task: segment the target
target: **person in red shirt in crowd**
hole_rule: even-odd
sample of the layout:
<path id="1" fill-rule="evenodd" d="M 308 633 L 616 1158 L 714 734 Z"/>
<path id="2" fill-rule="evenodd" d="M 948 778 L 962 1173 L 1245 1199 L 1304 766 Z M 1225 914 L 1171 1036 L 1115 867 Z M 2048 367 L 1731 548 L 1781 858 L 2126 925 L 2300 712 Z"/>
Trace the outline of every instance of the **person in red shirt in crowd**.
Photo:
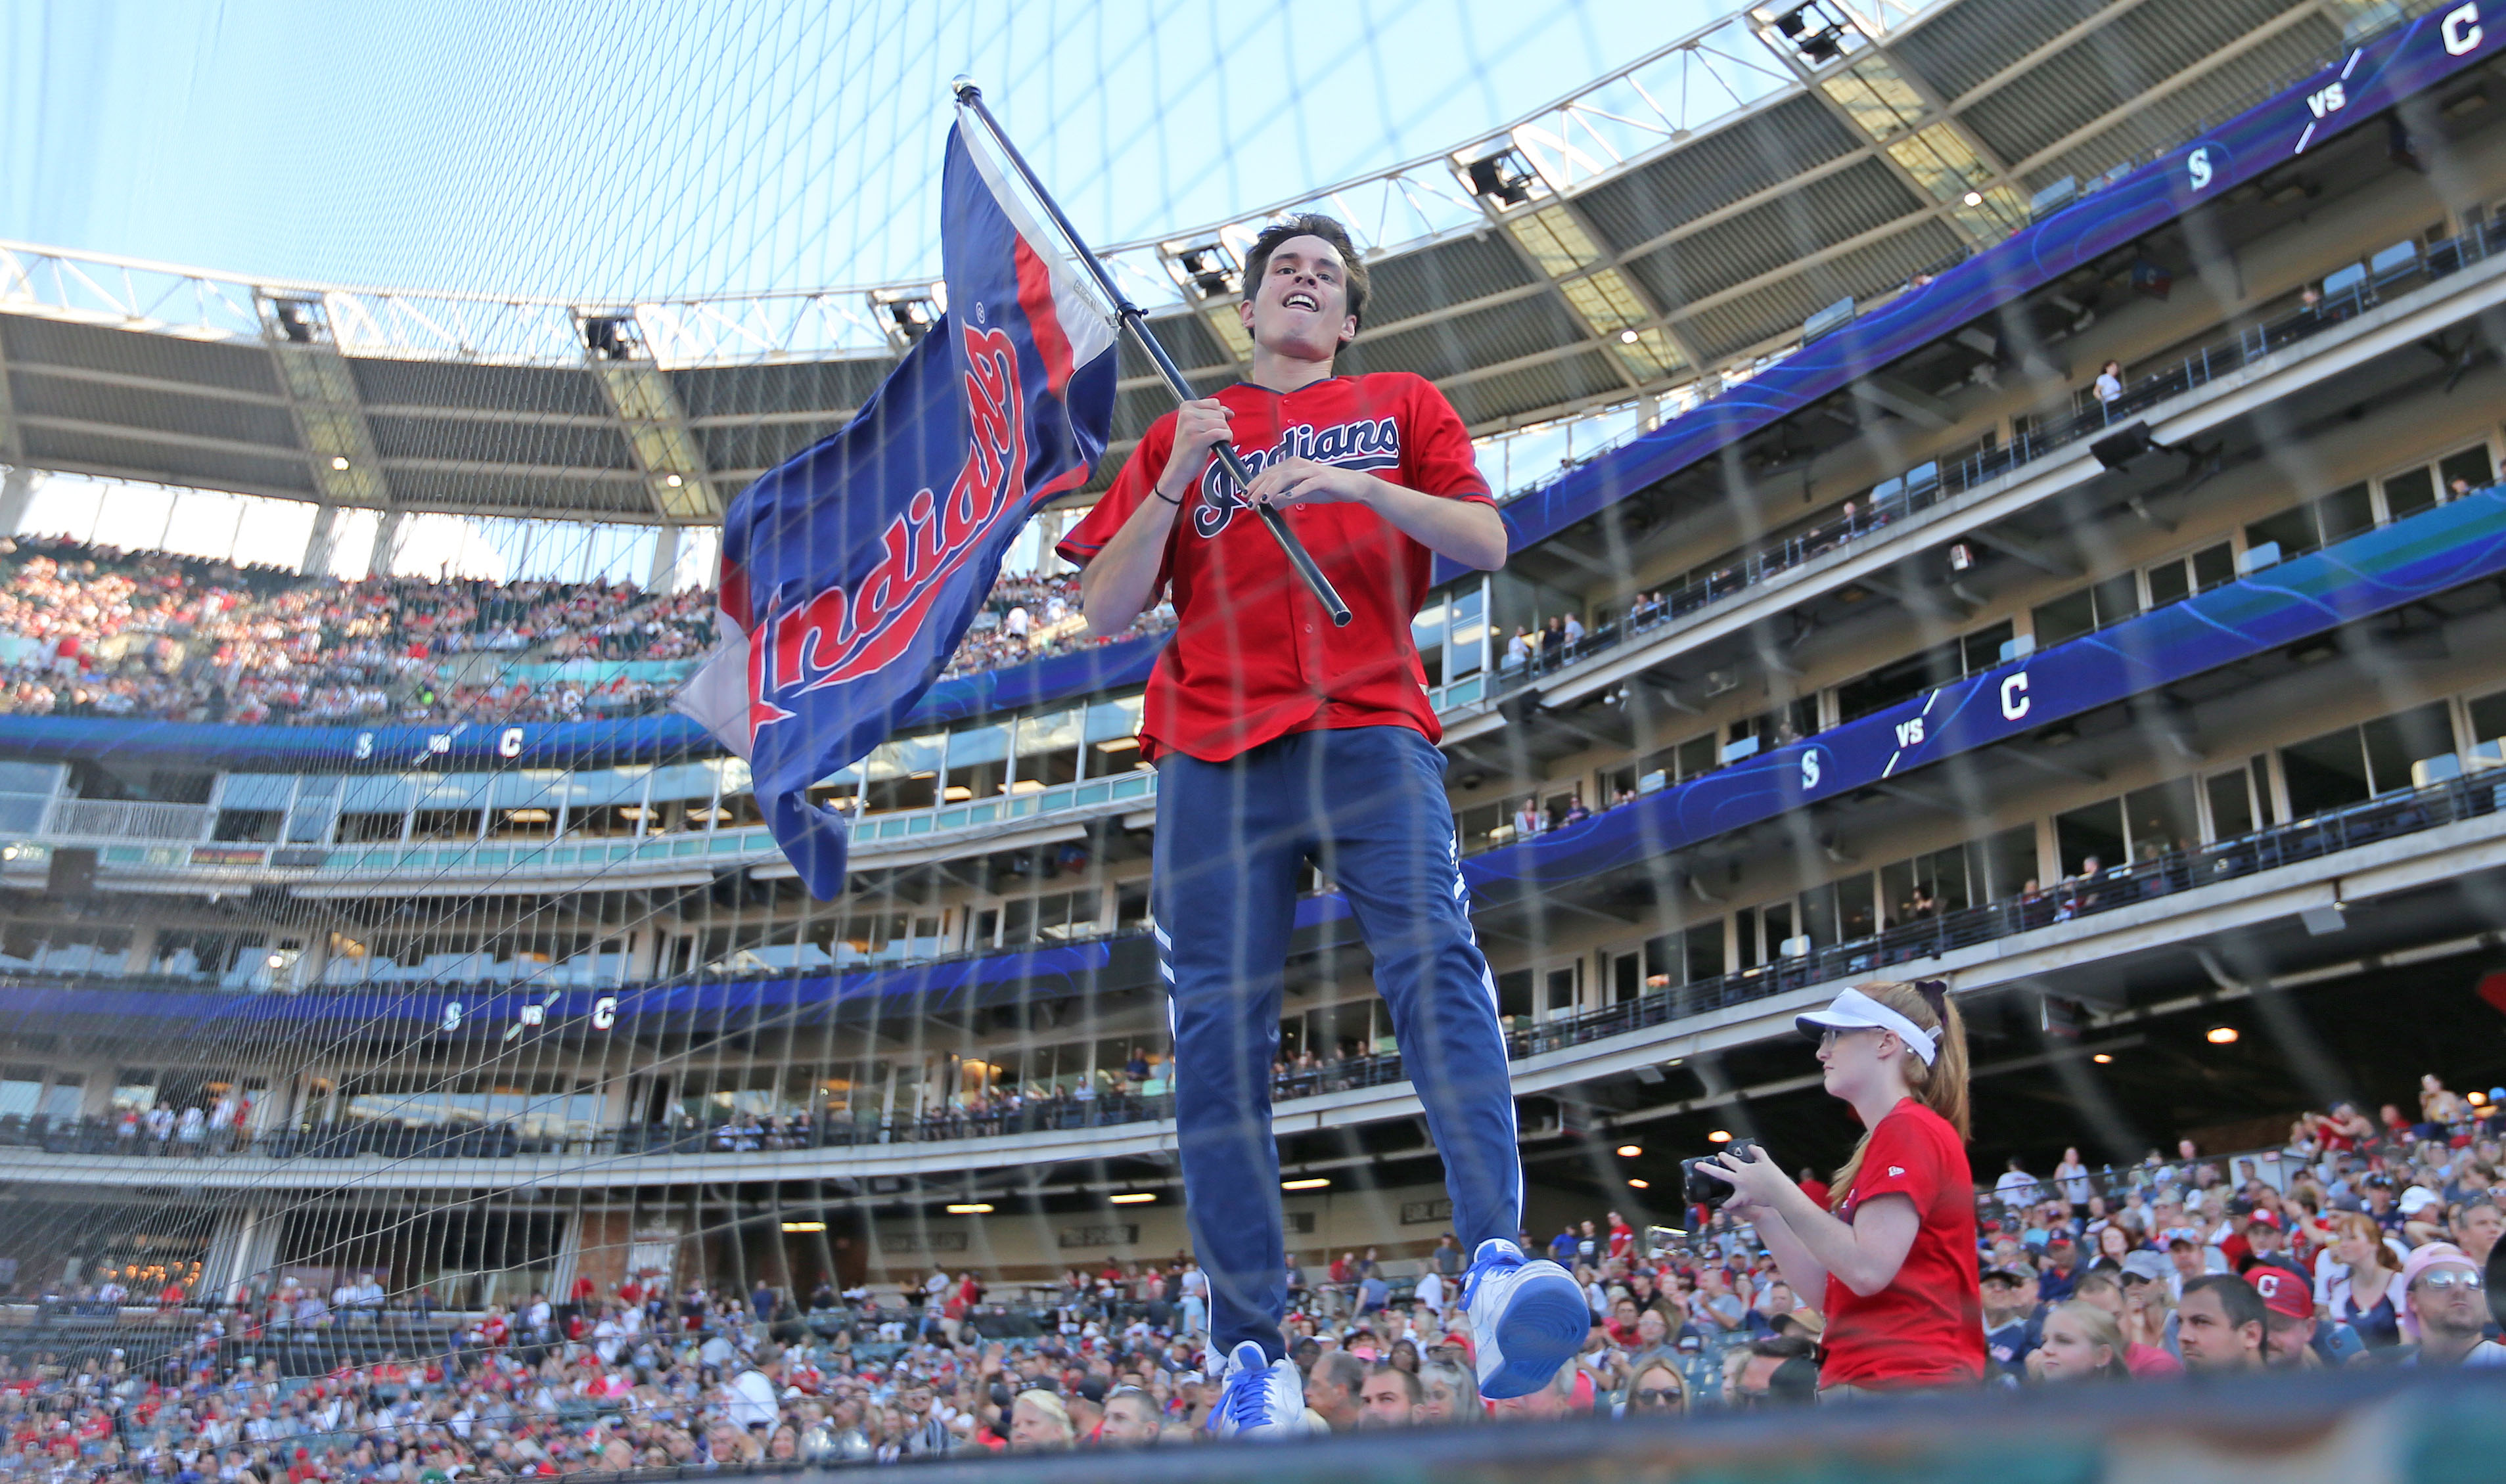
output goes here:
<path id="1" fill-rule="evenodd" d="M 1635 1233 L 1620 1212 L 1612 1211 L 1608 1214 L 1607 1255 L 1614 1258 L 1632 1258 L 1635 1254 Z"/>
<path id="2" fill-rule="evenodd" d="M 1963 1145 L 1969 1133 L 1967 1050 L 1961 1018 L 1942 981 L 1875 983 L 1843 991 L 1828 1008 L 1796 1017 L 1803 1032 L 1817 1036 L 1826 1091 L 1851 1105 L 1867 1132 L 1833 1183 L 1843 1194 L 1830 1213 L 1812 1202 L 1762 1147 L 1699 1162 L 1696 1168 L 1733 1184 L 1730 1213 L 1752 1222 L 1797 1294 L 1824 1293 L 1822 1393 L 1849 1395 L 1973 1386 L 1983 1381 L 1986 1365 L 1973 1178 Z"/>
<path id="3" fill-rule="evenodd" d="M 1092 634 L 1118 634 L 1169 589 L 1177 624 L 1148 682 L 1140 744 L 1160 772 L 1152 918 L 1173 1023 L 1177 1134 L 1193 1245 L 1209 1276 L 1212 1348 L 1226 1367 L 1218 1431 L 1284 1435 L 1302 1430 L 1302 1385 L 1281 1332 L 1286 1291 L 1277 1152 L 1268 1116 L 1284 971 L 1303 868 L 1326 856 L 1358 922 L 1446 1174 L 1456 1230 L 1475 1259 L 1462 1292 L 1477 1335 L 1481 1392 L 1493 1399 L 1536 1392 L 1583 1346 L 1591 1315 L 1566 1270 L 1517 1247 L 1522 1181 L 1510 1078 L 1492 977 L 1470 924 L 1435 715 L 1411 629 L 1439 557 L 1472 570 L 1502 568 L 1510 542 L 1461 419 L 1431 382 L 1409 372 L 1335 375 L 1334 360 L 1359 331 L 1368 268 L 1339 222 L 1308 213 L 1267 227 L 1246 255 L 1241 320 L 1254 345 L 1250 377 L 1153 423 L 1106 496 L 1056 548 L 1083 570 L 1082 612 Z M 1256 508 L 1266 505 L 1296 533 L 1353 614 L 1340 628 L 1299 579 Z M 1241 489 L 1211 453 L 1231 443 L 1253 477 Z"/>
<path id="4" fill-rule="evenodd" d="M 1818 1179 L 1810 1167 L 1803 1166 L 1795 1181 L 1813 1204 L 1821 1209 L 1828 1209 L 1831 1204 L 1831 1189 L 1827 1182 Z"/>

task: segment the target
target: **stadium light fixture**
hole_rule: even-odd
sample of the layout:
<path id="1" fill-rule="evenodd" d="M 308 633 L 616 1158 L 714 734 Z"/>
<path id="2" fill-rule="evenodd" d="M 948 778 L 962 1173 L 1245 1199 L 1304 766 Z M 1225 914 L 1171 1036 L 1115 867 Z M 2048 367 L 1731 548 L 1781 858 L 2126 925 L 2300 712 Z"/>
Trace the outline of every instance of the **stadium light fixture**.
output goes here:
<path id="1" fill-rule="evenodd" d="M 1814 0 L 1776 17 L 1773 23 L 1775 30 L 1783 36 L 1804 62 L 1814 67 L 1836 60 L 1844 53 L 1848 26 L 1843 19 L 1829 14 L 1826 5 Z"/>
<path id="2" fill-rule="evenodd" d="M 1627 1183 L 1629 1187 L 1638 1190 L 1650 1189 L 1650 1182 L 1640 1178 L 1630 1178 Z"/>
<path id="3" fill-rule="evenodd" d="M 983 1215 L 991 1214 L 995 1209 L 992 1203 L 984 1202 L 969 1202 L 965 1203 L 950 1203 L 944 1208 L 946 1213 L 951 1215 Z"/>
<path id="4" fill-rule="evenodd" d="M 1616 1150 L 1617 1154 L 1622 1157 L 1631 1158 L 1640 1156 L 1642 1152 L 1641 1147 L 1633 1144 L 1620 1146 Z"/>
<path id="5" fill-rule="evenodd" d="M 343 455 L 334 455 L 331 461 L 331 468 L 337 472 L 344 472 L 350 468 L 350 461 Z"/>
<path id="6" fill-rule="evenodd" d="M 1154 1192 L 1122 1192 L 1108 1196 L 1109 1203 L 1119 1205 L 1133 1205 L 1153 1203 L 1158 1199 Z"/>
<path id="7" fill-rule="evenodd" d="M 1622 343 L 1634 344 L 1640 339 L 1640 333 L 1632 327 L 1621 330 L 1619 337 Z"/>
<path id="8" fill-rule="evenodd" d="M 632 316 L 622 314 L 590 314 L 581 319 L 581 333 L 586 348 L 596 358 L 614 361 L 629 360 L 634 354 L 638 337 Z"/>
<path id="9" fill-rule="evenodd" d="M 1462 169 L 1465 182 L 1473 194 L 1503 209 L 1524 204 L 1531 199 L 1533 185 L 1538 177 L 1532 164 L 1520 149 L 1510 143 L 1501 149 L 1468 162 Z"/>
<path id="10" fill-rule="evenodd" d="M 1235 252 L 1223 239 L 1213 238 L 1171 247 L 1168 251 L 1169 260 L 1183 287 L 1203 301 L 1235 299 L 1241 292 L 1241 265 Z"/>
<path id="11" fill-rule="evenodd" d="M 2226 1045 L 2238 1042 L 2240 1034 L 2234 1027 L 2222 1025 L 2211 1028 L 2205 1035 L 2205 1040 L 2210 1043 L 2216 1045 Z"/>
<path id="12" fill-rule="evenodd" d="M 1706 1136 L 1709 1143 L 1721 1145 L 1729 1143 L 1734 1136 L 1727 1130 L 1718 1129 L 1710 1132 Z"/>
<path id="13" fill-rule="evenodd" d="M 1961 199 L 1963 204 L 1971 208 L 1981 206 L 1984 200 L 1982 192 L 1971 190 L 1964 194 Z"/>
<path id="14" fill-rule="evenodd" d="M 2115 1058 L 2109 1053 L 2100 1052 L 2093 1055 L 2092 1061 L 2098 1065 L 2111 1065 Z"/>
<path id="15" fill-rule="evenodd" d="M 663 482 L 667 487 L 674 488 L 682 487 L 684 483 L 684 477 L 675 472 L 666 476 Z"/>
<path id="16" fill-rule="evenodd" d="M 786 1233 L 822 1233 L 828 1228 L 823 1220 L 788 1220 L 780 1223 L 780 1229 Z"/>
<path id="17" fill-rule="evenodd" d="M 1311 1177 L 1301 1179 L 1282 1181 L 1281 1189 L 1285 1191 L 1303 1191 L 1326 1188 L 1331 1184 L 1330 1179 L 1322 1177 Z"/>

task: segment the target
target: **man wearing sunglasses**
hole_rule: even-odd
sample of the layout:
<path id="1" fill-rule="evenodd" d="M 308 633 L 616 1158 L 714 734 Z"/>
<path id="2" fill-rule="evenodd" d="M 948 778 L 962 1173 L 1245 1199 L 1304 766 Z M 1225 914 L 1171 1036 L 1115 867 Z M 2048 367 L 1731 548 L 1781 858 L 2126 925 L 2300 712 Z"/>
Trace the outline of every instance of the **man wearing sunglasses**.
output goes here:
<path id="1" fill-rule="evenodd" d="M 2483 1335 L 2489 1317 L 2484 1275 L 2468 1255 L 2452 1244 L 2432 1243 L 2416 1250 L 2405 1265 L 2401 1281 L 2406 1297 L 2405 1328 L 2416 1330 L 2417 1350 L 2400 1363 L 2422 1366 L 2506 1366 L 2506 1347 Z"/>

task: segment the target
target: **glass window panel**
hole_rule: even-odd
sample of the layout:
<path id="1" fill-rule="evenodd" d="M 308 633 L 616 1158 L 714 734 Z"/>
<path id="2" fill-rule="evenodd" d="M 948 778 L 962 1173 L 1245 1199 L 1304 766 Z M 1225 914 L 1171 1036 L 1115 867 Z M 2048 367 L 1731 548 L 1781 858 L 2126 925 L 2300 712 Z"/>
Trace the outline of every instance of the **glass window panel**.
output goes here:
<path id="1" fill-rule="evenodd" d="M 1720 919 L 1689 928 L 1685 933 L 1685 951 L 1689 983 L 1718 977 L 1726 972 L 1725 938 L 1723 926 Z"/>
<path id="2" fill-rule="evenodd" d="M 1995 832 L 1978 843 L 1985 874 L 1985 892 L 1990 901 L 2018 896 L 2039 875 L 2035 827 L 2030 823 Z"/>
<path id="3" fill-rule="evenodd" d="M 2056 816 L 2058 851 L 2061 869 L 2065 876 L 2077 876 L 2088 870 L 2092 860 L 2100 870 L 2122 863 L 2125 858 L 2124 818 L 2121 800 L 2110 799 Z"/>
<path id="4" fill-rule="evenodd" d="M 2032 617 L 2032 627 L 2036 645 L 2040 650 L 2091 631 L 2095 625 L 2095 610 L 2091 590 L 2083 589 L 2035 608 Z"/>
<path id="5" fill-rule="evenodd" d="M 2247 770 L 2239 769 L 2215 775 L 2206 781 L 2213 839 L 2230 839 L 2251 832 L 2255 827 Z"/>
<path id="6" fill-rule="evenodd" d="M 2484 487 L 2494 481 L 2494 476 L 2488 448 L 2484 444 L 2461 450 L 2439 462 L 2440 482 L 2450 498 L 2460 492 L 2455 488 L 2458 480 L 2465 490 Z"/>
<path id="7" fill-rule="evenodd" d="M 2314 550 L 2318 544 L 2317 525 L 2310 511 L 2299 509 L 2281 512 L 2247 525 L 2245 529 L 2246 547 L 2250 549 L 2271 543 L 2278 544 L 2280 559 L 2284 560 Z"/>
<path id="8" fill-rule="evenodd" d="M 2365 800 L 2371 794 L 2358 727 L 2345 728 L 2281 749 L 2282 767 L 2294 815 L 2300 819 L 2329 809 Z"/>
<path id="9" fill-rule="evenodd" d="M 2174 559 L 2150 568 L 2147 573 L 2149 595 L 2152 608 L 2163 607 L 2190 596 L 2192 585 L 2189 565 L 2185 559 Z"/>
<path id="10" fill-rule="evenodd" d="M 2199 839 L 2195 783 L 2187 777 L 2133 792 L 2126 796 L 2125 809 L 2132 861 L 2147 861 Z"/>
<path id="11" fill-rule="evenodd" d="M 2416 761 L 2453 753 L 2454 747 L 2447 707 L 2440 701 L 2368 723 L 2361 729 L 2372 787 L 2378 794 L 2412 787 L 2411 764 Z"/>
<path id="12" fill-rule="evenodd" d="M 220 808 L 284 810 L 292 797 L 297 777 L 291 774 L 257 774 L 232 773 L 224 777 L 218 798 Z"/>
<path id="13" fill-rule="evenodd" d="M 2102 627 L 2134 616 L 2141 612 L 2137 574 L 2125 573 L 2098 583 L 2091 589 L 2094 596 L 2095 623 Z"/>
<path id="14" fill-rule="evenodd" d="M 53 792 L 65 769 L 59 764 L 14 761 L 0 761 L 0 793 L 48 794 Z"/>
<path id="15" fill-rule="evenodd" d="M 2236 579 L 2235 559 L 2232 545 L 2223 542 L 2195 553 L 2191 559 L 2195 584 L 2198 590 L 2206 591 Z"/>
<path id="16" fill-rule="evenodd" d="M 2422 467 L 2389 477 L 2382 481 L 2388 518 L 2399 519 L 2431 507 L 2436 503 L 2436 483 L 2431 470 Z"/>
<path id="17" fill-rule="evenodd" d="M 2368 486 L 2362 482 L 2331 493 L 2316 503 L 2323 541 L 2328 545 L 2372 528 L 2375 523 L 2372 502 Z"/>
<path id="18" fill-rule="evenodd" d="M 2506 690 L 2471 701 L 2468 707 L 2472 735 L 2477 742 L 2506 737 Z"/>
<path id="19" fill-rule="evenodd" d="M 1023 791 L 1031 784 L 1042 788 L 1073 781 L 1078 777 L 1078 751 L 1083 730 L 1084 710 L 1074 710 L 1024 719 L 1017 723 L 1016 749 L 1018 756 L 1015 787 Z"/>

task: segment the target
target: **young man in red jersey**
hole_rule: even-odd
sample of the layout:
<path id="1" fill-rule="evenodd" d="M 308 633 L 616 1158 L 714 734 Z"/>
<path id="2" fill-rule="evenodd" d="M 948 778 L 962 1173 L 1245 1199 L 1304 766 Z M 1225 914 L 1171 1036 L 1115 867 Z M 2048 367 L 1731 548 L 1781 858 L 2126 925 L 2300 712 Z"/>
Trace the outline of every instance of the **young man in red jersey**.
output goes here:
<path id="1" fill-rule="evenodd" d="M 1191 1232 L 1211 1283 L 1211 1337 L 1228 1384 L 1211 1425 L 1226 1433 L 1284 1433 L 1302 1429 L 1303 1392 L 1279 1332 L 1285 1295 L 1278 1165 L 1268 1102 L 1301 870 L 1311 860 L 1341 888 L 1367 940 L 1404 1059 L 1446 1167 L 1456 1228 L 1476 1256 L 1464 1288 L 1484 1395 L 1497 1398 L 1537 1391 L 1582 1344 L 1590 1322 L 1581 1290 L 1557 1263 L 1527 1260 L 1515 1243 L 1522 1198 L 1510 1084 L 1492 977 L 1472 934 L 1432 708 L 1411 632 L 1436 555 L 1487 571 L 1503 565 L 1509 542 L 1460 419 L 1432 384 L 1410 372 L 1336 375 L 1334 362 L 1357 333 L 1368 288 L 1365 266 L 1338 222 L 1308 214 L 1267 228 L 1247 257 L 1241 319 L 1255 345 L 1250 377 L 1163 417 L 1148 430 L 1109 494 L 1056 548 L 1085 568 L 1082 605 L 1092 632 L 1117 633 L 1169 589 L 1178 624 L 1148 684 L 1141 745 L 1160 771 L 1152 909 L 1174 1038 L 1178 1130 Z M 1254 506 L 1276 506 L 1355 615 L 1340 629 L 1297 579 Z M 1254 477 L 1239 490 L 1210 451 L 1231 442 Z"/>

